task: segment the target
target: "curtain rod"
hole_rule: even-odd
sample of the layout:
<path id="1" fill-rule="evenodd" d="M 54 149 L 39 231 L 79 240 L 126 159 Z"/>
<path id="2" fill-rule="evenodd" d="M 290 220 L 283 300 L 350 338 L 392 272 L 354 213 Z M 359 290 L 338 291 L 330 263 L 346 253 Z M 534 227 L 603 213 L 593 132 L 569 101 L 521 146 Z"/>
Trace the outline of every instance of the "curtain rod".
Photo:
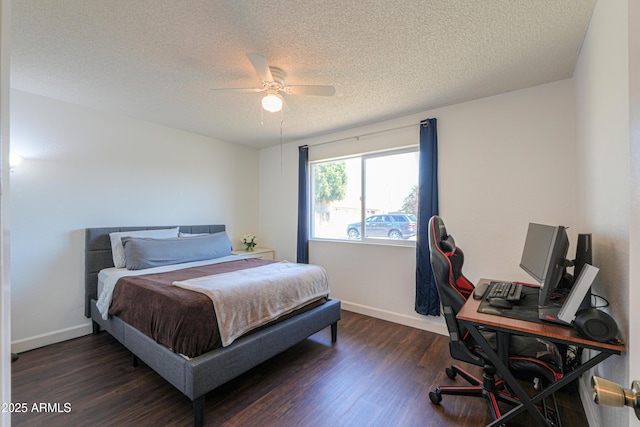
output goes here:
<path id="1" fill-rule="evenodd" d="M 352 139 L 359 140 L 360 138 L 375 135 L 381 133 L 407 128 L 423 124 L 422 122 L 418 123 L 414 123 L 409 125 L 405 125 L 393 128 L 386 129 L 368 133 L 354 136 L 346 137 L 338 139 L 327 141 L 320 143 L 311 145 L 307 144 L 309 149 L 310 148 L 325 145 L 333 143 L 340 142 Z"/>

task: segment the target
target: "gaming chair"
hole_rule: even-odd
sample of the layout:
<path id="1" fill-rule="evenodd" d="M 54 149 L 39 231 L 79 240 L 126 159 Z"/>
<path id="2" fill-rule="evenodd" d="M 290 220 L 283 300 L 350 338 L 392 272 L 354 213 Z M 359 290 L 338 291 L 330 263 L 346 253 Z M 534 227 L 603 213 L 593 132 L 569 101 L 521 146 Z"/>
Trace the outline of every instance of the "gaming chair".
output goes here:
<path id="1" fill-rule="evenodd" d="M 496 379 L 496 368 L 485 360 L 481 349 L 475 342 L 462 323 L 458 322 L 456 315 L 473 292 L 474 286 L 462 273 L 464 258 L 463 251 L 457 247 L 452 236 L 448 234 L 443 221 L 439 216 L 435 215 L 429 221 L 429 238 L 430 260 L 450 339 L 449 345 L 451 358 L 483 367 L 483 379 L 479 379 L 457 365 L 453 365 L 445 370 L 447 376 L 452 379 L 460 374 L 471 386 L 441 386 L 430 392 L 429 397 L 434 404 L 440 404 L 443 395 L 459 395 L 483 397 L 488 403 L 492 416 L 496 419 L 502 416 L 497 402 L 517 404 L 517 400 L 510 393 L 501 379 Z M 551 383 L 562 377 L 562 361 L 555 344 L 531 337 L 512 336 L 509 345 L 509 368 L 515 377 L 529 381 L 538 378 L 543 385 Z M 549 411 L 543 401 L 542 411 L 550 417 L 557 413 L 557 404 L 552 396 L 554 409 Z M 482 331 L 483 336 L 493 346 L 496 341 L 495 332 Z M 559 425 L 559 417 L 555 417 L 556 424 Z"/>

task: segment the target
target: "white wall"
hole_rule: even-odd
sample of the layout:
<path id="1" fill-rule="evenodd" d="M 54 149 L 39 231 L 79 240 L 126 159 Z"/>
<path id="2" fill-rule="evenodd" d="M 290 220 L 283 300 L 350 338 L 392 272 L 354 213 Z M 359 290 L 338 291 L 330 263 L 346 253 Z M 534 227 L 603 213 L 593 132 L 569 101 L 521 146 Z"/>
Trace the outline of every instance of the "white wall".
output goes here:
<path id="1" fill-rule="evenodd" d="M 630 270 L 633 264 L 630 249 L 631 190 L 637 194 L 639 183 L 630 179 L 630 162 L 629 43 L 630 39 L 628 16 L 629 4 L 627 0 L 597 2 L 574 75 L 577 98 L 577 126 L 579 161 L 579 223 L 593 233 L 594 249 L 594 264 L 601 269 L 600 284 L 594 290 L 609 300 L 610 306 L 607 310 L 617 321 L 624 339 L 631 344 L 638 334 L 630 334 L 631 304 L 640 302 L 636 294 L 635 300 L 630 300 Z M 624 426 L 629 425 L 629 410 L 594 405 L 590 397 L 590 374 L 582 377 L 583 402 L 592 425 L 605 426 L 609 425 Z M 630 385 L 629 360 L 633 358 L 630 350 L 626 355 L 611 358 L 594 368 L 592 373 L 617 382 L 625 387 Z M 640 239 L 636 228 L 635 239 Z M 635 205 L 635 217 L 639 213 Z"/>
<path id="2" fill-rule="evenodd" d="M 239 235 L 258 228 L 258 176 L 259 156 L 256 150 L 124 117 L 110 115 L 18 91 L 11 91 L 11 150 L 25 156 L 25 162 L 11 174 L 11 222 L 12 335 L 14 352 L 89 333 L 91 324 L 83 315 L 84 228 L 105 226 L 166 225 L 224 223 L 234 243 L 239 245 Z"/>
<path id="3" fill-rule="evenodd" d="M 629 256 L 630 262 L 629 291 L 629 318 L 628 333 L 629 375 L 628 380 L 623 386 L 628 387 L 635 380 L 640 380 L 640 350 L 640 310 L 630 308 L 640 306 L 640 287 L 630 285 L 640 283 L 640 263 L 631 261 L 640 259 L 640 2 L 632 1 L 629 4 L 629 18 L 628 22 L 629 38 L 629 86 L 630 120 L 630 142 L 631 146 L 630 155 L 630 200 L 630 247 Z M 625 409 L 629 416 L 631 426 L 640 427 L 640 422 L 633 411 Z"/>
<path id="4" fill-rule="evenodd" d="M 435 116 L 438 120 L 440 200 L 440 212 L 448 228 L 466 254 L 465 273 L 473 281 L 486 277 L 532 280 L 518 267 L 528 221 L 572 226 L 573 243 L 577 234 L 575 212 L 575 109 L 572 81 L 559 82 L 434 110 L 360 128 L 260 151 L 260 230 L 265 244 L 274 247 L 278 258 L 296 259 L 297 146 L 307 144 L 311 146 L 325 142 L 415 123 L 418 142 L 417 124 L 422 119 Z M 411 248 L 319 241 L 310 243 L 310 261 L 324 266 L 329 273 L 333 297 L 343 300 L 343 305 L 348 309 L 413 326 L 444 333 L 442 320 L 414 313 L 415 277 L 415 250 Z"/>
<path id="5" fill-rule="evenodd" d="M 10 48 L 9 36 L 10 32 L 10 5 L 8 0 L 0 0 L 0 7 L 0 157 L 0 246 L 0 402 L 11 402 L 11 373 L 10 338 L 11 320 L 10 316 L 11 310 L 11 291 L 9 271 L 9 241 L 10 237 L 8 220 L 9 216 L 9 174 L 8 170 L 9 134 L 9 94 L 10 56 L 9 52 Z M 0 425 L 9 427 L 11 420 L 11 413 L 7 411 L 0 414 Z"/>

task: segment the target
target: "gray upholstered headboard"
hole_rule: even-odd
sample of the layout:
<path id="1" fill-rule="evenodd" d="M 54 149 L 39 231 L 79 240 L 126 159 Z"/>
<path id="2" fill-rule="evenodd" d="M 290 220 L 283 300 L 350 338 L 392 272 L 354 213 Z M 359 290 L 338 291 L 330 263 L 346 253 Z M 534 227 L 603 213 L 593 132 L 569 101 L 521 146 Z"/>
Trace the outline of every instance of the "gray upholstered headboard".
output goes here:
<path id="1" fill-rule="evenodd" d="M 102 269 L 114 266 L 111 251 L 111 245 L 109 233 L 123 231 L 144 230 L 170 228 L 174 228 L 177 226 L 150 226 L 90 228 L 86 229 L 85 260 L 85 317 L 91 317 L 90 310 L 90 303 L 91 299 L 97 299 L 98 272 Z M 187 233 L 213 233 L 225 231 L 225 225 L 191 225 L 189 226 L 180 226 L 180 232 Z"/>

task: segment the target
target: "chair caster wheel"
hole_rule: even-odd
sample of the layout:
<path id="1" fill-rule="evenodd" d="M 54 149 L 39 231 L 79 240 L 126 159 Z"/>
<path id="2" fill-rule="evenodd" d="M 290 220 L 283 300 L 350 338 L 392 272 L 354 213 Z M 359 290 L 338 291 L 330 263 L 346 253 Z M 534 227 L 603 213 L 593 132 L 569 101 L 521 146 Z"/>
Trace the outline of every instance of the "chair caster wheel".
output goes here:
<path id="1" fill-rule="evenodd" d="M 453 379 L 457 376 L 457 372 L 451 367 L 449 367 L 445 369 L 445 372 L 448 378 Z"/>
<path id="2" fill-rule="evenodd" d="M 429 393 L 429 397 L 432 403 L 439 405 L 442 400 L 442 396 L 439 388 L 438 388 Z"/>

